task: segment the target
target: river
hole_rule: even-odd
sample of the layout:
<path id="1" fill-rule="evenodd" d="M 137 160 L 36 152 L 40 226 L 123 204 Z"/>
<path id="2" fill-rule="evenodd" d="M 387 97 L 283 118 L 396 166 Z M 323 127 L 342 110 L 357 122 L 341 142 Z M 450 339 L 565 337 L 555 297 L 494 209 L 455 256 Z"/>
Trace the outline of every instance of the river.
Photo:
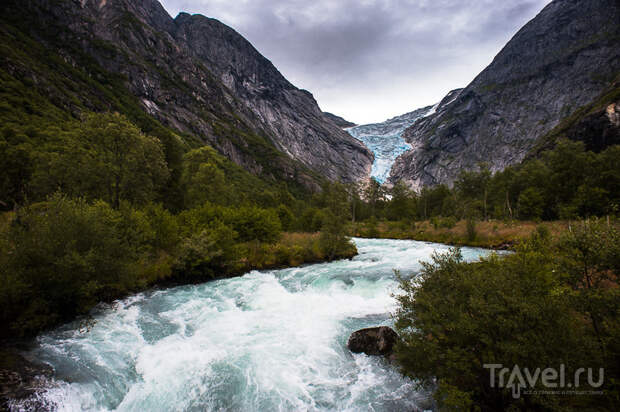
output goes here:
<path id="1" fill-rule="evenodd" d="M 55 377 L 37 397 L 50 409 L 62 411 L 194 411 L 215 410 L 238 411 L 304 411 L 308 410 L 375 411 L 423 410 L 432 407 L 429 394 L 417 389 L 413 382 L 400 376 L 396 370 L 382 359 L 352 354 L 345 348 L 350 332 L 365 327 L 391 324 L 396 302 L 391 294 L 398 291 L 393 269 L 408 275 L 420 270 L 419 260 L 429 260 L 434 250 L 447 250 L 449 246 L 405 240 L 354 239 L 360 253 L 355 259 L 281 270 L 248 273 L 241 277 L 142 293 L 109 305 L 101 305 L 92 312 L 94 323 L 74 322 L 39 337 L 30 355 L 50 364 L 55 369 Z M 482 249 L 462 248 L 465 260 L 474 260 L 491 252 Z"/>

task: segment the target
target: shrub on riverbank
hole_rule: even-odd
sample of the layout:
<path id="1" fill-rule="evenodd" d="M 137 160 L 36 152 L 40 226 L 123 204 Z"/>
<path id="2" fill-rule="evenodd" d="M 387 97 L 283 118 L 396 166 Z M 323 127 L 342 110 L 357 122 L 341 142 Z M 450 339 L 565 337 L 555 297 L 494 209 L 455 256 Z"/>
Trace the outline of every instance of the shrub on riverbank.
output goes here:
<path id="1" fill-rule="evenodd" d="M 101 300 L 105 301 L 128 292 L 137 287 L 150 268 L 142 263 L 149 252 L 145 238 L 145 232 L 138 217 L 130 211 L 116 211 L 103 201 L 88 203 L 83 200 L 69 200 L 57 194 L 47 202 L 34 205 L 17 213 L 3 236 L 2 269 L 2 323 L 11 335 L 27 334 L 69 318 L 88 309 Z"/>
<path id="2" fill-rule="evenodd" d="M 252 207 L 230 208 L 207 204 L 175 216 L 159 205 L 150 204 L 139 210 L 121 202 L 117 210 L 103 201 L 90 202 L 83 199 L 71 199 L 57 193 L 48 200 L 3 215 L 0 221 L 0 323 L 4 326 L 0 331 L 0 338 L 31 336 L 42 330 L 87 312 L 100 301 L 110 301 L 163 281 L 184 282 L 198 282 L 220 277 L 237 275 L 250 270 L 300 265 L 305 263 L 351 257 L 356 254 L 355 248 L 343 234 L 332 238 L 338 248 L 326 250 L 320 234 L 281 234 L 279 218 L 274 210 Z"/>
<path id="3" fill-rule="evenodd" d="M 539 229 L 511 255 L 504 257 L 492 256 L 477 263 L 464 263 L 457 248 L 446 255 L 434 255 L 433 262 L 425 264 L 419 276 L 401 282 L 402 294 L 398 296 L 399 308 L 396 314 L 396 326 L 403 340 L 397 348 L 397 357 L 405 374 L 426 384 L 438 383 L 437 400 L 445 410 L 504 410 L 511 408 L 530 410 L 612 409 L 619 402 L 620 354 L 620 237 L 617 227 L 596 221 L 579 224 L 552 241 L 547 229 Z M 593 389 L 605 391 L 603 396 L 563 396 L 523 395 L 518 399 L 513 398 L 510 388 L 490 384 L 490 374 L 484 364 L 501 364 L 512 370 L 515 365 L 530 369 L 566 366 L 566 376 L 572 378 L 577 368 L 592 368 L 597 376 L 599 368 L 604 368 L 604 385 L 599 388 L 587 388 L 582 381 L 581 390 Z M 550 390 L 539 382 L 532 390 Z"/>

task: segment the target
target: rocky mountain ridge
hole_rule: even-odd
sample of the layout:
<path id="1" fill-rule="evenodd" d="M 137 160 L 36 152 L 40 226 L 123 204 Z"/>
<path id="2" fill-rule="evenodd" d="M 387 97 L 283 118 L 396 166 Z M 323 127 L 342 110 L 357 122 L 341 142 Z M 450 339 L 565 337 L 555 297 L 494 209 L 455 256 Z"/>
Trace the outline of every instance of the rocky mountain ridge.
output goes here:
<path id="1" fill-rule="evenodd" d="M 125 112 L 125 107 L 107 91 L 111 82 L 125 89 L 124 99 L 135 99 L 144 111 L 164 125 L 176 131 L 190 144 L 209 144 L 245 169 L 257 174 L 271 175 L 275 179 L 296 179 L 309 183 L 312 174 L 324 176 L 331 180 L 355 181 L 364 180 L 370 172 L 372 154 L 361 144 L 324 116 L 311 94 L 290 84 L 266 58 L 238 33 L 216 20 L 182 13 L 173 20 L 157 0 L 8 0 L 0 6 L 3 16 L 2 35 L 19 45 L 22 34 L 35 40 L 56 61 L 86 74 L 88 78 L 78 82 L 76 74 L 66 75 L 60 82 L 48 66 L 39 70 L 15 58 L 16 50 L 0 66 L 12 78 L 30 83 L 43 94 L 50 94 L 56 105 L 77 117 L 84 108 L 95 111 L 110 110 Z M 36 59 L 44 65 L 49 63 Z"/>
<path id="2" fill-rule="evenodd" d="M 461 170 L 468 170 L 485 161 L 494 172 L 519 162 L 526 156 L 540 138 L 581 107 L 588 104 L 607 88 L 620 70 L 620 3 L 615 0 L 555 0 L 517 33 L 488 66 L 471 84 L 444 103 L 444 109 L 413 124 L 402 136 L 412 145 L 412 150 L 399 157 L 391 171 L 390 182 L 404 181 L 414 188 L 441 183 L 452 183 Z"/>

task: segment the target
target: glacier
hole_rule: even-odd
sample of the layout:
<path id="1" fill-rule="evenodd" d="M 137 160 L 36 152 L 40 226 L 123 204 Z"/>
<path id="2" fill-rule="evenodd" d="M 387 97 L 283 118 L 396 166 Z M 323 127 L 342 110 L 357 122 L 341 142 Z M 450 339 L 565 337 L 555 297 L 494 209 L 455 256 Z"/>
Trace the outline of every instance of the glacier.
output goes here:
<path id="1" fill-rule="evenodd" d="M 437 110 L 437 105 L 434 106 L 429 106 L 392 118 L 384 122 L 357 126 L 344 129 L 355 138 L 359 140 L 363 143 L 374 153 L 375 157 L 371 172 L 371 177 L 375 178 L 378 182 L 382 184 L 388 179 L 392 167 L 397 157 L 412 148 L 403 138 L 402 135 L 405 130 L 419 119 L 432 114 Z"/>

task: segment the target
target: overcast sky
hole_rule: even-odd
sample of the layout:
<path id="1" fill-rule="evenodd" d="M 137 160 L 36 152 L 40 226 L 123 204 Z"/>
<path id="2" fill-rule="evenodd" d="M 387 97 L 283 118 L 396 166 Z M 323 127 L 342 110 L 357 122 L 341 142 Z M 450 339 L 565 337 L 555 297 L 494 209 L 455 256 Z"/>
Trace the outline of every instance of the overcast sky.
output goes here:
<path id="1" fill-rule="evenodd" d="M 203 14 L 217 19 L 237 30 L 277 67 L 286 78 L 298 87 L 311 91 L 324 111 L 333 112 L 359 124 L 380 121 L 437 102 L 450 90 L 465 86 L 488 64 L 520 27 L 536 15 L 551 0 L 160 0 L 174 18 L 180 11 Z"/>

